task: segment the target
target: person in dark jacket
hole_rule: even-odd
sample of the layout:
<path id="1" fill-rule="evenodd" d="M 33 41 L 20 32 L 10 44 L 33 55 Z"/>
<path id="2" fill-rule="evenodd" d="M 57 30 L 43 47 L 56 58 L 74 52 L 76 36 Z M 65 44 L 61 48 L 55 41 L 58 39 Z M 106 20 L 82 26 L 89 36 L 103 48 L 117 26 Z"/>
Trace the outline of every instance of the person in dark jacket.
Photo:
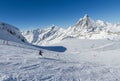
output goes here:
<path id="1" fill-rule="evenodd" d="M 39 54 L 40 55 L 42 56 L 43 54 L 41 53 L 43 53 L 40 49 Z"/>

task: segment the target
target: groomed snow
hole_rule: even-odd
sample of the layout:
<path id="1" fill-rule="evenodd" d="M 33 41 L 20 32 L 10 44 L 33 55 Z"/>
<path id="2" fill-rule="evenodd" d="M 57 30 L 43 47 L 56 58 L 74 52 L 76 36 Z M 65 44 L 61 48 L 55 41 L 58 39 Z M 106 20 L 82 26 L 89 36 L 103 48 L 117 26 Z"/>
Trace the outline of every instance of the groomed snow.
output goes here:
<path id="1" fill-rule="evenodd" d="M 71 39 L 67 39 L 62 42 L 55 45 L 61 46 L 61 45 L 67 48 L 68 49 L 64 52 L 59 52 L 49 51 L 44 49 L 38 48 L 31 46 L 21 44 L 13 42 L 9 42 L 9 45 L 5 45 L 3 44 L 3 40 L 0 40 L 0 81 L 120 81 L 120 58 L 119 60 L 120 54 L 119 55 L 120 47 L 120 43 L 115 41 L 101 40 L 87 40 Z M 38 55 L 39 51 L 40 50 L 44 51 L 43 56 Z"/>

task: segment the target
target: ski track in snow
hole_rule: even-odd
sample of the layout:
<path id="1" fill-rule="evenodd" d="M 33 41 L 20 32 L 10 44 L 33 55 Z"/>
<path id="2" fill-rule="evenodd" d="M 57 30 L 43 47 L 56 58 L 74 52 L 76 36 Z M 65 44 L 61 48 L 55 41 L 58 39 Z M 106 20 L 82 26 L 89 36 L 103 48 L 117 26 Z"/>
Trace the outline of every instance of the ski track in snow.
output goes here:
<path id="1" fill-rule="evenodd" d="M 120 81 L 120 67 L 119 65 L 105 64 L 100 63 L 87 60 L 86 61 L 82 60 L 82 58 L 79 59 L 80 56 L 86 53 L 86 57 L 85 55 L 84 58 L 87 58 L 88 53 L 87 51 L 78 53 L 74 54 L 72 54 L 68 51 L 64 52 L 64 53 L 48 51 L 42 49 L 44 52 L 43 57 L 39 56 L 38 53 L 40 48 L 37 48 L 32 46 L 24 45 L 12 42 L 9 42 L 9 45 L 4 45 L 3 46 L 2 41 L 0 41 L 0 81 Z M 91 55 L 94 53 L 92 52 L 100 54 L 98 52 L 94 50 L 95 51 L 90 51 L 89 54 Z M 112 45 L 112 43 L 104 45 L 103 44 L 103 48 L 106 46 Z M 101 50 L 102 48 L 102 46 L 97 46 L 97 51 L 99 47 Z M 94 59 L 95 60 L 94 58 L 98 58 L 96 57 L 89 57 Z M 76 48 L 72 49 L 75 50 L 79 50 Z M 93 49 L 92 47 L 91 49 Z"/>

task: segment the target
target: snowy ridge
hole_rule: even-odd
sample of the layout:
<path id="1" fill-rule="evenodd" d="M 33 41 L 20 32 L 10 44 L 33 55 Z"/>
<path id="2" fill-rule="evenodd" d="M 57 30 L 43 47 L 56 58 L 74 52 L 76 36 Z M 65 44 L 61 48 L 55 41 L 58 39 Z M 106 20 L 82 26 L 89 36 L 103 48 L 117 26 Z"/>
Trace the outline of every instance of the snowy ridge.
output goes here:
<path id="1" fill-rule="evenodd" d="M 22 32 L 23 36 L 25 36 L 25 37 L 28 41 L 29 42 L 33 44 L 40 45 L 49 45 L 53 44 L 58 43 L 63 40 L 67 38 L 71 38 L 86 39 L 104 39 L 115 40 L 119 40 L 120 38 L 120 24 L 113 24 L 99 20 L 95 21 L 93 20 L 86 14 L 85 16 L 78 21 L 75 25 L 70 27 L 67 29 L 58 28 L 57 26 L 51 26 L 50 28 L 44 29 L 40 30 L 42 29 L 37 29 L 30 31 L 26 31 Z"/>
<path id="2" fill-rule="evenodd" d="M 18 28 L 15 27 L 5 23 L 1 22 L 0 23 L 0 39 L 7 40 L 8 41 L 12 41 L 22 43 L 27 43 L 27 41 L 22 35 Z"/>
<path id="3" fill-rule="evenodd" d="M 25 37 L 29 42 L 33 44 L 40 45 L 52 44 L 53 42 L 53 45 L 56 41 L 56 43 L 60 41 L 61 38 L 60 37 L 62 36 L 64 29 L 60 28 L 58 28 L 58 27 L 53 25 L 53 26 L 50 27 L 45 29 L 38 29 L 30 31 L 26 31 L 22 32 L 23 36 L 25 36 Z"/>

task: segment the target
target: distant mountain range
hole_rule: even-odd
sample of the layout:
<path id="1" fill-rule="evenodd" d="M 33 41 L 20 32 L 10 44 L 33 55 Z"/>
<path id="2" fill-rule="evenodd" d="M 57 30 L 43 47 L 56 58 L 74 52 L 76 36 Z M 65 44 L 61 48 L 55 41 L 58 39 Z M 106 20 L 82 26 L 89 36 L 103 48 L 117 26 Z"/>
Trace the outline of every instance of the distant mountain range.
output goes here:
<path id="1" fill-rule="evenodd" d="M 66 29 L 60 28 L 54 25 L 48 28 L 44 29 L 39 29 L 39 28 L 34 30 L 30 30 L 22 32 L 22 35 L 26 38 L 28 42 L 33 44 L 40 45 L 48 45 L 57 43 L 65 39 L 70 38 L 87 39 L 104 39 L 115 40 L 119 40 L 120 38 L 120 24 L 114 24 L 102 21 L 103 20 L 98 20 L 96 21 L 92 20 L 87 14 L 82 18 L 73 26 L 69 27 Z"/>
<path id="2" fill-rule="evenodd" d="M 103 20 L 99 20 L 95 21 L 91 19 L 88 15 L 86 15 L 78 21 L 74 26 L 69 27 L 66 29 L 64 29 L 54 25 L 48 28 L 43 29 L 39 29 L 38 27 L 38 29 L 23 31 L 21 35 L 21 33 L 18 28 L 15 27 L 11 25 L 1 22 L 0 23 L 0 39 L 11 41 L 23 43 L 27 43 L 27 41 L 30 43 L 37 45 L 49 45 L 61 42 L 62 40 L 70 38 L 85 39 L 100 39 L 115 40 L 119 41 L 120 39 L 120 24 L 114 24 L 102 21 Z"/>

